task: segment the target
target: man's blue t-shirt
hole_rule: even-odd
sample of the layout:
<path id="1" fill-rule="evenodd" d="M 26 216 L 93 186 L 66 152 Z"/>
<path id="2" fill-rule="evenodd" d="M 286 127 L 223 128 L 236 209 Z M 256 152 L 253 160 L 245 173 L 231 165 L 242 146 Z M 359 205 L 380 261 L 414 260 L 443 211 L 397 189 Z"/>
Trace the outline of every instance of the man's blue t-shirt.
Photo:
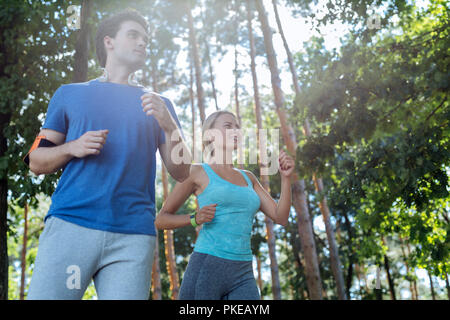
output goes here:
<path id="1" fill-rule="evenodd" d="M 140 97 L 145 93 L 143 88 L 108 82 L 101 82 L 96 79 L 83 83 L 69 84 L 59 87 L 50 101 L 45 122 L 43 128 L 55 130 L 66 135 L 66 142 L 76 140 L 88 131 L 109 130 L 105 144 L 98 155 L 90 155 L 83 158 L 72 158 L 66 165 L 52 198 L 52 203 L 45 219 L 52 215 L 73 223 L 89 228 L 121 233 L 155 235 L 154 219 L 155 215 L 155 189 L 156 149 L 165 142 L 165 134 L 154 117 L 146 115 L 142 108 Z M 170 100 L 160 95 L 177 124 L 181 127 Z"/>

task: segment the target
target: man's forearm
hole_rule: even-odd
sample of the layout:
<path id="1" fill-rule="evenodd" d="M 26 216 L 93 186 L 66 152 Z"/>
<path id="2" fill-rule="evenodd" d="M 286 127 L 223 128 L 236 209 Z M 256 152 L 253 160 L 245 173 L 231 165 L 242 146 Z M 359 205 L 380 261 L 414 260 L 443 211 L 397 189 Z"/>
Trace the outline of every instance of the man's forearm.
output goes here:
<path id="1" fill-rule="evenodd" d="M 166 148 L 165 152 L 167 156 L 167 164 L 165 161 L 165 164 L 169 172 L 176 180 L 181 182 L 185 180 L 189 175 L 190 170 L 190 166 L 192 162 L 192 157 L 188 147 L 187 146 L 181 135 L 180 129 L 176 127 L 177 128 L 169 132 L 165 132 L 166 138 L 165 148 Z"/>
<path id="2" fill-rule="evenodd" d="M 42 174 L 48 174 L 56 172 L 61 168 L 68 162 L 73 158 L 73 156 L 70 151 L 70 146 L 71 142 L 68 142 L 61 145 L 53 147 L 41 147 L 36 149 L 31 152 L 29 156 L 30 162 L 30 170 L 37 175 Z"/>

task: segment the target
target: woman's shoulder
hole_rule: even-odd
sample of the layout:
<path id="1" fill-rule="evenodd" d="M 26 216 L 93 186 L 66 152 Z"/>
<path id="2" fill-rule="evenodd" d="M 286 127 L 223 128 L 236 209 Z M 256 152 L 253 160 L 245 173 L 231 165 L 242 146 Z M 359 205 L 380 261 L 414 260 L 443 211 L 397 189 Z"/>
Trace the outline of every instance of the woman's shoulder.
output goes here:
<path id="1" fill-rule="evenodd" d="M 203 163 L 192 163 L 191 166 L 190 171 L 192 172 L 196 172 L 202 169 L 203 167 Z"/>
<path id="2" fill-rule="evenodd" d="M 255 181 L 257 181 L 257 179 L 255 175 L 251 171 L 243 169 L 239 169 L 243 172 L 249 177 L 253 184 L 255 184 Z"/>
<path id="3" fill-rule="evenodd" d="M 209 179 L 206 173 L 203 169 L 203 164 L 201 163 L 192 163 L 190 168 L 190 172 L 189 179 L 194 186 L 194 192 L 197 196 L 200 191 L 201 193 L 202 187 L 203 187 L 208 184 L 209 180 Z"/>
<path id="4" fill-rule="evenodd" d="M 199 176 L 199 175 L 203 175 L 204 171 L 203 168 L 203 164 L 201 163 L 192 163 L 190 167 L 190 176 L 193 178 L 195 178 Z"/>

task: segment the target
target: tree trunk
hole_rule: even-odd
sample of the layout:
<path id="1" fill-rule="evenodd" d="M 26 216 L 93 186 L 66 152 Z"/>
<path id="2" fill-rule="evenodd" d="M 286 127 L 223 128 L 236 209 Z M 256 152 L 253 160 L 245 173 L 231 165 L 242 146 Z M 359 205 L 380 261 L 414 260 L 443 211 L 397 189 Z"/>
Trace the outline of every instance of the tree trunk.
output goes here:
<path id="1" fill-rule="evenodd" d="M 383 300 L 381 285 L 380 272 L 381 272 L 379 266 L 377 266 L 376 273 L 376 285 L 374 291 L 375 291 L 376 299 L 377 300 Z M 388 268 L 385 269 L 388 270 Z M 389 272 L 387 271 L 386 271 L 387 273 Z"/>
<path id="2" fill-rule="evenodd" d="M 413 279 L 413 287 L 415 295 L 416 300 L 419 300 L 420 299 L 418 293 L 417 287 L 417 283 L 415 279 Z M 408 242 L 406 242 L 406 247 L 408 256 L 410 256 L 411 252 L 410 250 L 410 246 Z M 415 271 L 414 274 L 415 276 Z"/>
<path id="3" fill-rule="evenodd" d="M 414 278 L 413 283 L 413 287 L 416 300 L 419 300 L 419 296 L 418 293 L 416 280 Z M 414 274 L 415 276 L 415 271 Z"/>
<path id="4" fill-rule="evenodd" d="M 349 299 L 350 299 L 350 289 L 352 285 L 353 275 L 353 262 L 351 256 L 353 254 L 350 254 L 349 260 L 349 264 L 347 272 L 346 283 L 346 287 L 345 285 L 346 290 L 346 294 Z"/>
<path id="5" fill-rule="evenodd" d="M 219 109 L 217 95 L 217 91 L 215 87 L 214 75 L 212 65 L 209 48 L 209 44 L 207 43 L 205 43 L 206 49 L 206 54 L 208 65 L 210 80 L 210 81 L 212 88 L 213 99 L 214 99 L 216 110 L 217 112 Z"/>
<path id="6" fill-rule="evenodd" d="M 346 293 L 349 300 L 350 298 L 350 289 L 352 285 L 353 276 L 354 264 L 354 256 L 352 242 L 353 236 L 352 227 L 350 221 L 346 212 L 343 212 L 344 220 L 345 225 L 348 231 L 348 241 L 347 243 L 349 251 L 349 264 L 346 281 Z M 356 266 L 355 264 L 355 268 L 356 270 Z M 359 278 L 358 276 L 358 280 L 359 282 Z"/>
<path id="7" fill-rule="evenodd" d="M 239 90 L 238 77 L 239 79 L 238 70 L 238 57 L 237 48 L 237 44 L 236 42 L 234 47 L 235 59 L 235 67 L 234 71 L 235 81 L 235 105 L 236 115 L 240 128 L 242 128 L 240 112 L 239 97 Z M 244 169 L 243 165 L 244 161 L 243 156 L 242 142 L 238 144 L 238 163 L 240 170 Z"/>
<path id="8" fill-rule="evenodd" d="M 360 268 L 362 275 L 362 276 L 364 280 L 364 287 L 367 294 L 369 291 L 368 281 L 366 273 L 366 270 L 364 264 L 360 265 L 361 268 Z"/>
<path id="9" fill-rule="evenodd" d="M 361 283 L 361 280 L 360 267 L 358 263 L 355 263 L 355 271 L 358 282 L 358 286 L 360 297 L 361 300 L 363 296 L 363 295 Z"/>
<path id="10" fill-rule="evenodd" d="M 92 0 L 83 0 L 82 3 L 80 21 L 80 28 L 77 32 L 78 34 L 77 40 L 75 46 L 74 63 L 74 67 L 73 82 L 83 82 L 87 81 L 88 66 L 89 52 L 89 45 L 90 27 L 88 23 L 88 20 L 90 16 L 92 4 Z"/>
<path id="11" fill-rule="evenodd" d="M 450 301 L 450 286 L 449 282 L 448 275 L 449 274 L 445 273 L 445 280 L 447 292 L 448 298 Z"/>
<path id="12" fill-rule="evenodd" d="M 190 55 L 190 72 L 189 93 L 191 108 L 192 119 L 191 123 L 192 127 L 192 153 L 194 161 L 194 163 L 199 162 L 199 161 L 196 155 L 197 155 L 196 148 L 196 116 L 194 96 L 193 85 L 194 78 L 193 75 L 193 58 L 191 53 Z M 200 225 L 195 228 L 196 236 L 196 240 L 198 236 L 202 226 Z M 199 207 L 198 204 L 198 200 L 196 196 L 195 198 L 196 210 L 198 211 Z"/>
<path id="13" fill-rule="evenodd" d="M 330 219 L 330 211 L 325 197 L 323 197 L 319 205 L 326 228 L 327 237 L 329 244 L 331 268 L 335 279 L 338 296 L 339 300 L 346 300 L 347 296 L 345 288 L 344 279 L 337 246 L 333 229 Z M 276 2 L 276 0 L 272 0 L 276 20 L 279 32 L 282 38 L 293 80 L 296 97 L 298 97 L 300 93 L 300 89 L 292 55 L 286 40 L 278 13 Z M 323 184 L 322 179 L 318 178 L 314 173 L 313 179 L 318 193 L 323 193 Z M 304 130 L 306 135 L 310 137 L 309 124 L 307 120 L 305 121 Z M 298 102 L 298 99 L 294 100 Z"/>
<path id="14" fill-rule="evenodd" d="M 175 262 L 175 255 L 173 243 L 173 230 L 164 230 L 164 243 L 165 245 L 166 265 L 169 276 L 170 282 L 170 290 L 172 293 L 172 300 L 177 300 L 179 291 L 179 280 Z"/>
<path id="15" fill-rule="evenodd" d="M 8 300 L 8 262 L 7 239 L 7 213 L 8 205 L 7 201 L 8 189 L 7 171 L 5 169 L 3 177 L 0 177 L 0 300 Z M 0 158 L 5 156 L 7 149 L 7 140 L 3 133 L 5 128 L 9 123 L 11 115 L 9 114 L 0 114 Z"/>
<path id="16" fill-rule="evenodd" d="M 275 236 L 273 232 L 273 222 L 270 218 L 265 215 L 266 231 L 266 235 L 267 233 L 266 239 L 268 244 L 270 261 L 271 267 L 271 274 L 272 284 L 273 300 L 281 300 L 281 289 L 279 277 L 279 272 L 277 259 L 276 254 L 276 249 Z"/>
<path id="17" fill-rule="evenodd" d="M 384 255 L 384 264 L 388 281 L 391 300 L 396 300 L 395 289 L 394 281 L 393 280 L 390 273 L 389 260 L 387 256 L 388 255 Z"/>
<path id="18" fill-rule="evenodd" d="M 24 300 L 25 283 L 26 265 L 27 244 L 28 232 L 28 212 L 29 208 L 28 203 L 25 203 L 24 212 L 24 230 L 22 247 L 21 258 L 21 272 L 20 293 L 20 300 Z"/>
<path id="19" fill-rule="evenodd" d="M 7 239 L 7 201 L 6 203 L 7 195 L 7 179 L 1 179 L 0 182 L 0 220 L 0 300 L 8 300 L 8 262 Z"/>
<path id="20" fill-rule="evenodd" d="M 413 283 L 412 279 L 409 279 L 410 271 L 409 265 L 407 259 L 408 259 L 405 253 L 404 242 L 402 238 L 400 237 L 399 236 L 401 250 L 403 259 L 408 277 L 408 279 L 411 295 L 411 299 L 413 300 L 417 300 L 417 297 L 416 299 L 414 289 L 413 287 Z"/>
<path id="21" fill-rule="evenodd" d="M 161 278 L 159 254 L 159 237 L 158 232 L 157 230 L 156 237 L 155 245 L 154 260 L 152 270 L 152 300 L 160 300 L 162 299 Z"/>
<path id="22" fill-rule="evenodd" d="M 366 276 L 364 264 L 358 263 L 355 266 L 355 271 L 356 271 L 359 283 L 361 283 L 361 277 L 363 280 L 363 282 L 365 293 L 369 293 L 369 289 Z M 361 297 L 363 296 L 362 293 L 362 288 L 360 284 L 360 293 Z"/>
<path id="23" fill-rule="evenodd" d="M 193 60 L 194 60 L 195 76 L 197 92 L 198 107 L 199 109 L 202 125 L 205 119 L 205 115 L 204 94 L 202 84 L 202 77 L 201 64 L 199 55 L 198 51 L 198 47 L 192 14 L 189 2 L 188 0 L 187 5 L 187 13 L 189 33 L 189 40 L 192 52 Z"/>
<path id="24" fill-rule="evenodd" d="M 290 234 L 292 235 L 290 243 L 291 245 L 294 257 L 295 264 L 297 269 L 304 275 L 304 262 L 302 262 L 301 253 L 299 249 L 301 249 L 296 244 L 295 239 L 296 235 L 295 230 L 290 230 Z M 299 287 L 298 290 L 300 290 L 300 296 L 306 297 L 305 300 L 307 297 L 307 290 L 303 290 L 303 287 Z M 296 228 L 292 227 L 292 229 Z"/>
<path id="25" fill-rule="evenodd" d="M 173 239 L 173 230 L 164 230 L 164 238 L 166 261 L 166 265 L 169 276 L 170 284 L 170 289 L 172 293 L 172 300 L 177 300 L 179 291 L 179 280 L 175 260 L 175 253 Z M 162 172 L 163 192 L 163 196 L 165 202 L 169 194 L 168 186 L 168 181 L 167 172 L 163 162 L 162 165 Z"/>
<path id="26" fill-rule="evenodd" d="M 432 300 L 436 300 L 435 292 L 434 290 L 434 286 L 433 282 L 432 277 L 429 271 L 427 271 L 428 277 L 429 277 L 430 287 L 432 298 Z"/>
<path id="27" fill-rule="evenodd" d="M 298 180 L 296 174 L 294 174 L 292 189 L 292 197 L 294 207 L 298 216 L 297 220 L 302 248 L 304 252 L 306 267 L 306 277 L 310 298 L 315 300 L 322 299 L 322 288 L 320 275 L 314 238 L 311 226 L 311 220 L 306 203 L 305 183 L 303 179 Z M 283 139 L 289 152 L 294 156 L 296 146 L 295 135 L 291 127 L 287 123 L 286 116 L 283 109 L 284 101 L 284 97 L 281 88 L 281 82 L 272 41 L 272 35 L 265 10 L 261 0 L 256 0 L 255 2 L 259 17 L 262 27 L 267 58 L 271 74 L 272 87 L 274 93 L 276 109 L 280 122 Z"/>
<path id="28" fill-rule="evenodd" d="M 216 110 L 220 110 L 219 109 L 217 98 L 217 92 L 215 87 L 214 76 L 209 46 L 209 44 L 205 37 L 205 41 L 203 44 L 205 47 L 205 53 L 208 65 L 208 69 L 209 73 L 210 81 L 212 88 L 213 99 L 214 99 Z M 201 14 L 203 25 L 207 24 L 206 23 L 203 11 L 204 7 L 202 7 Z"/>
<path id="29" fill-rule="evenodd" d="M 325 196 L 323 196 L 323 186 L 322 179 L 317 179 L 313 173 L 315 187 L 321 198 L 319 205 L 323 218 L 326 230 L 327 237 L 329 245 L 330 259 L 331 266 L 333 275 L 335 279 L 338 296 L 339 300 L 347 300 L 347 295 L 345 289 L 343 274 L 340 261 L 338 249 L 332 224 L 331 224 L 329 208 Z"/>
<path id="30" fill-rule="evenodd" d="M 152 269 L 152 300 L 162 300 L 161 274 L 160 266 L 159 249 L 159 233 L 156 229 L 156 235 L 154 253 L 154 259 Z M 156 59 L 152 59 L 151 72 L 152 73 L 151 78 L 153 91 L 157 93 L 159 89 L 158 86 L 158 72 L 157 68 Z M 165 178 L 166 184 L 164 186 L 164 180 L 163 173 L 165 169 L 163 162 L 161 157 L 162 170 L 163 190 L 163 196 L 168 196 L 166 195 L 167 189 L 167 178 Z"/>
<path id="31" fill-rule="evenodd" d="M 388 282 L 390 293 L 391 300 L 396 300 L 395 289 L 394 281 L 393 280 L 390 273 L 389 259 L 388 259 L 387 255 L 384 255 L 384 265 L 388 281 Z M 385 246 L 386 246 L 386 242 L 384 237 L 382 235 L 382 241 Z"/>
<path id="32" fill-rule="evenodd" d="M 250 41 L 250 45 L 251 65 L 253 82 L 255 105 L 255 110 L 257 129 L 257 145 L 260 156 L 263 151 L 259 133 L 262 128 L 262 119 L 258 85 L 255 66 L 255 53 L 253 35 L 251 24 L 250 10 L 247 10 L 248 14 L 249 35 Z M 267 236 L 267 242 L 268 244 L 271 267 L 272 291 L 274 300 L 278 300 L 281 299 L 281 288 L 279 280 L 278 264 L 277 262 L 275 246 L 275 238 L 273 232 L 273 221 L 265 215 L 266 230 Z M 265 164 L 262 164 L 259 157 L 260 178 L 262 186 L 270 193 L 269 181 L 269 177 L 263 174 L 263 169 Z"/>
<path id="33" fill-rule="evenodd" d="M 164 238 L 164 242 L 166 261 L 166 266 L 169 276 L 170 285 L 170 289 L 172 293 L 172 299 L 174 300 L 178 299 L 179 287 L 179 280 L 175 262 L 175 252 L 173 240 L 173 230 L 163 230 Z M 168 179 L 167 170 L 161 158 L 161 168 L 163 188 L 163 201 L 165 202 L 168 196 L 169 192 Z M 153 81 L 153 88 L 155 92 L 158 92 L 157 81 L 157 74 L 154 74 Z M 160 276 L 157 280 L 160 285 Z M 158 261 L 159 259 L 159 249 L 158 252 Z M 155 268 L 159 269 L 159 265 Z M 157 276 L 157 274 L 154 275 Z"/>
<path id="34" fill-rule="evenodd" d="M 190 67 L 189 88 L 189 96 L 191 108 L 191 112 L 192 118 L 191 122 L 192 128 L 192 154 L 194 157 L 194 162 L 198 162 L 195 156 L 196 154 L 196 114 L 194 96 L 193 84 L 194 80 L 193 71 L 193 61 L 192 54 L 190 54 Z"/>
<path id="35" fill-rule="evenodd" d="M 257 270 L 258 274 L 257 279 L 258 286 L 260 290 L 261 295 L 261 299 L 263 299 L 262 295 L 263 287 L 262 277 L 261 262 L 261 258 L 258 256 L 256 256 L 257 266 Z"/>
<path id="36" fill-rule="evenodd" d="M 235 99 L 236 115 L 240 128 L 242 128 L 242 124 L 240 112 L 239 95 L 239 83 L 238 81 L 240 76 L 238 66 L 238 54 L 237 47 L 239 39 L 239 35 L 237 33 L 236 36 L 234 46 L 235 70 L 234 68 L 235 86 L 234 84 L 235 89 L 234 93 Z M 244 155 L 242 145 L 244 141 L 238 142 L 238 147 L 237 162 L 240 169 L 244 169 L 243 162 L 244 164 Z M 239 2 L 236 1 L 235 4 L 236 5 L 235 10 L 236 18 L 235 25 L 238 25 L 239 7 Z"/>
<path id="37" fill-rule="evenodd" d="M 321 244 L 323 248 L 327 248 L 327 244 L 314 232 L 313 223 L 311 220 L 311 227 L 313 231 L 314 241 L 316 243 L 317 243 Z M 323 286 L 322 288 L 322 298 L 328 300 L 328 296 L 327 291 Z M 319 270 L 320 270 L 320 266 L 322 263 L 321 255 L 320 254 L 321 250 L 319 248 L 319 253 L 317 256 L 317 261 L 319 266 Z M 307 202 L 310 213 L 312 211 L 310 207 L 310 203 L 308 200 Z"/>

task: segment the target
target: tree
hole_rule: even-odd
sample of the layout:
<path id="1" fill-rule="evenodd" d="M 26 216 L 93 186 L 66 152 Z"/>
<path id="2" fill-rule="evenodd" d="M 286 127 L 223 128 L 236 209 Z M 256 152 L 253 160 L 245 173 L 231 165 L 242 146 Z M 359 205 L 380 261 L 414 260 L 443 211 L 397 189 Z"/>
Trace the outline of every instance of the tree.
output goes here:
<path id="1" fill-rule="evenodd" d="M 22 207 L 28 199 L 31 207 L 35 207 L 37 202 L 35 196 L 40 192 L 51 193 L 54 188 L 55 177 L 47 177 L 37 187 L 29 174 L 27 166 L 17 158 L 25 156 L 24 150 L 31 145 L 40 126 L 38 117 L 46 108 L 49 98 L 56 89 L 61 78 L 71 73 L 70 62 L 71 57 L 63 54 L 73 48 L 73 40 L 69 38 L 64 19 L 55 18 L 55 12 L 61 17 L 65 16 L 65 6 L 70 4 L 53 3 L 5 1 L 0 10 L 0 28 L 1 32 L 0 45 L 2 54 L 0 60 L 0 139 L 0 168 L 1 172 L 0 183 L 0 299 L 7 299 L 8 273 L 7 232 L 9 228 L 7 216 L 8 206 L 8 197 L 12 200 L 19 199 Z"/>
<path id="2" fill-rule="evenodd" d="M 164 230 L 164 239 L 166 262 L 167 270 L 169 275 L 170 283 L 170 289 L 172 293 L 171 297 L 174 301 L 178 299 L 179 287 L 179 280 L 177 271 L 176 267 L 175 256 L 175 252 L 173 234 L 173 230 Z M 163 198 L 165 202 L 167 198 L 169 193 L 168 179 L 167 174 L 167 170 L 162 163 L 162 180 L 164 193 Z"/>
<path id="3" fill-rule="evenodd" d="M 252 28 L 252 18 L 249 12 L 251 12 L 249 3 L 247 0 L 247 15 L 249 35 L 250 47 L 251 66 L 253 83 L 254 93 L 255 111 L 257 127 L 257 144 L 260 155 L 263 154 L 263 150 L 266 146 L 260 139 L 260 131 L 262 128 L 262 118 L 259 94 L 258 89 L 258 84 L 255 63 L 255 50 L 253 33 Z M 281 299 L 281 292 L 278 272 L 278 268 L 275 251 L 275 238 L 273 232 L 273 221 L 265 215 L 266 231 L 271 263 L 272 283 L 273 297 L 277 300 Z M 262 186 L 270 193 L 269 178 L 267 175 L 263 174 L 265 164 L 261 163 L 261 158 L 259 157 L 260 178 Z"/>
<path id="4" fill-rule="evenodd" d="M 307 263 L 306 272 L 308 288 L 311 299 L 321 299 L 321 280 L 317 260 L 317 255 L 315 249 L 315 244 L 311 226 L 309 213 L 306 204 L 306 196 L 304 192 L 304 180 L 298 180 L 294 175 L 293 194 L 293 203 L 298 215 L 299 233 L 302 240 L 302 245 Z M 257 0 L 255 2 L 264 35 L 264 39 L 269 67 L 272 75 L 272 86 L 274 95 L 276 110 L 280 120 L 282 136 L 289 152 L 295 155 L 295 134 L 288 124 L 286 119 L 286 115 L 284 111 L 284 96 L 281 89 L 279 73 L 272 42 L 272 37 L 264 8 L 261 1 Z"/>
<path id="5" fill-rule="evenodd" d="M 407 7 L 399 13 L 398 29 L 402 31 L 399 36 L 391 36 L 388 31 L 367 33 L 370 37 L 360 38 L 360 30 L 349 35 L 339 53 L 335 51 L 329 52 L 324 48 L 322 39 L 316 38 L 306 44 L 306 52 L 297 54 L 296 61 L 302 87 L 301 99 L 305 106 L 301 109 L 295 108 L 291 114 L 300 122 L 309 117 L 312 121 L 312 136 L 302 141 L 298 153 L 301 166 L 306 170 L 317 170 L 324 176 L 330 177 L 329 188 L 329 197 L 335 210 L 351 213 L 359 239 L 355 244 L 359 249 L 359 258 L 361 262 L 366 259 L 381 265 L 388 248 L 382 244 L 381 236 L 397 235 L 417 245 L 416 258 L 411 260 L 413 266 L 425 266 L 443 278 L 448 269 L 444 252 L 448 242 L 445 236 L 448 223 L 440 206 L 435 201 L 448 198 L 447 184 L 448 152 L 448 81 L 443 81 L 442 74 L 448 73 L 448 58 L 444 53 L 448 45 L 444 40 L 449 31 L 448 14 L 441 2 L 437 1 L 421 12 Z"/>
<path id="6" fill-rule="evenodd" d="M 186 10 L 188 22 L 189 32 L 189 42 L 192 49 L 192 55 L 194 63 L 195 74 L 195 78 L 197 93 L 198 108 L 200 113 L 200 118 L 202 123 L 204 122 L 205 118 L 204 94 L 203 92 L 201 64 L 199 55 L 198 50 L 198 46 L 196 36 L 196 32 L 194 27 L 193 18 L 189 0 L 186 4 Z"/>
<path id="7" fill-rule="evenodd" d="M 25 285 L 26 263 L 27 248 L 28 236 L 28 204 L 25 204 L 24 213 L 24 229 L 23 240 L 21 256 L 21 271 L 20 292 L 20 300 L 24 300 Z"/>
<path id="8" fill-rule="evenodd" d="M 83 0 L 82 2 L 80 20 L 80 29 L 78 32 L 78 36 L 77 41 L 75 46 L 74 61 L 74 67 L 73 82 L 84 82 L 87 80 L 88 66 L 90 39 L 91 28 L 89 22 L 90 17 L 92 8 L 92 1 L 88 0 Z"/>
<path id="9" fill-rule="evenodd" d="M 329 245 L 330 257 L 330 262 L 335 280 L 339 299 L 343 300 L 347 299 L 346 295 L 344 282 L 339 255 L 334 233 L 333 227 L 330 220 L 330 211 L 328 206 L 326 197 L 323 195 L 324 189 L 322 179 L 313 174 L 313 179 L 316 190 L 321 195 L 320 200 L 320 210 L 322 213 L 324 222 L 326 227 L 327 237 Z M 294 64 L 293 58 L 285 37 L 279 16 L 277 8 L 276 0 L 272 0 L 273 7 L 279 32 L 282 38 L 286 53 L 290 70 L 292 75 L 295 95 L 295 102 L 298 108 L 300 92 L 300 86 L 299 86 L 297 73 Z M 306 136 L 307 137 L 311 136 L 309 120 L 306 118 L 304 122 L 303 129 Z"/>

